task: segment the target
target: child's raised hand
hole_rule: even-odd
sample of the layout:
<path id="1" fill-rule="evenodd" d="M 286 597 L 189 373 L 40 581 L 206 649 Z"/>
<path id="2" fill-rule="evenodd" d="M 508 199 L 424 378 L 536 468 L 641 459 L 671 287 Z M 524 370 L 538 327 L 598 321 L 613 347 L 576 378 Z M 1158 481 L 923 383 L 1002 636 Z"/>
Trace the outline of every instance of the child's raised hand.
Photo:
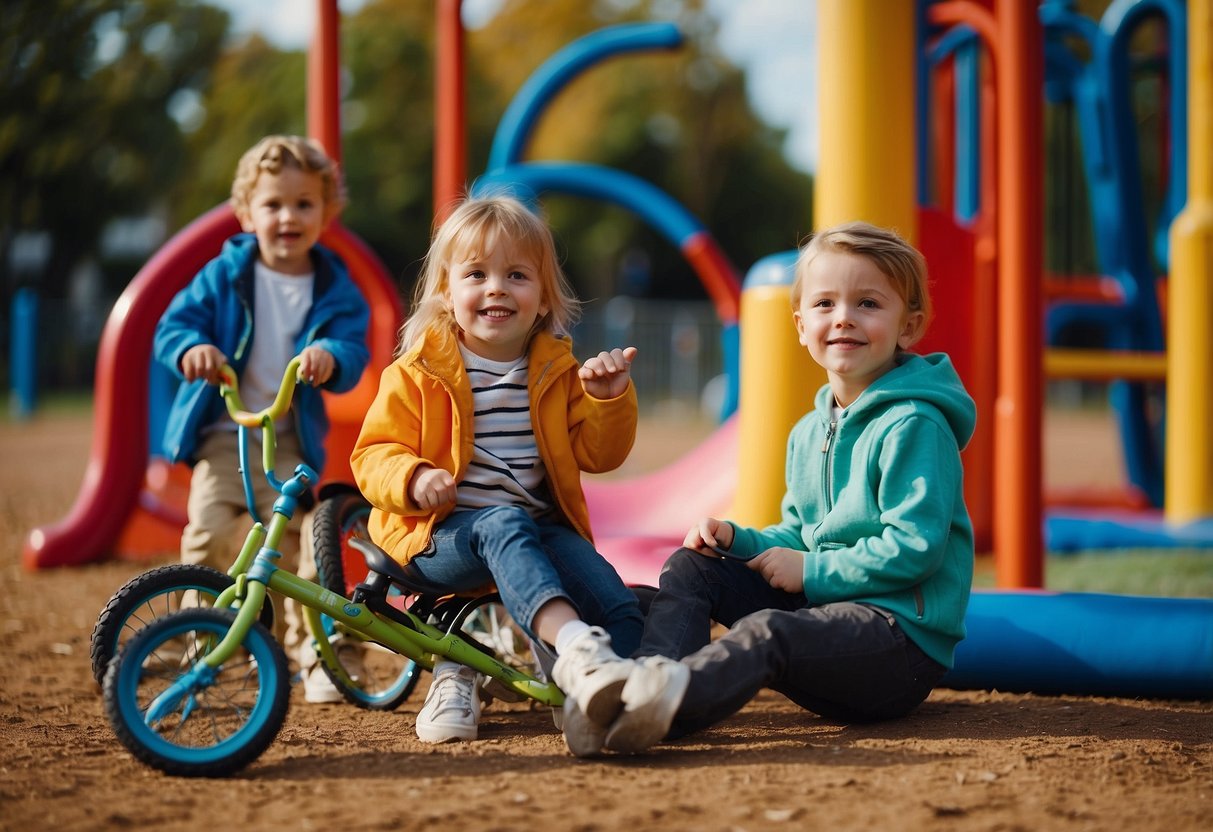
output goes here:
<path id="1" fill-rule="evenodd" d="M 748 567 L 760 573 L 771 587 L 789 593 L 804 593 L 804 553 L 793 549 L 782 547 L 775 547 L 758 555 L 747 563 Z"/>
<path id="2" fill-rule="evenodd" d="M 298 373 L 300 379 L 311 386 L 320 386 L 327 382 L 331 377 L 335 369 L 335 358 L 326 350 L 317 346 L 308 346 L 300 354 L 300 363 Z"/>
<path id="3" fill-rule="evenodd" d="M 186 351 L 181 360 L 181 370 L 187 382 L 202 379 L 211 384 L 218 384 L 221 379 L 219 370 L 228 362 L 225 356 L 218 348 L 211 344 L 199 344 Z"/>
<path id="4" fill-rule="evenodd" d="M 630 365 L 639 351 L 634 346 L 602 352 L 587 360 L 579 370 L 585 392 L 598 399 L 612 399 L 626 391 L 630 376 Z"/>
<path id="5" fill-rule="evenodd" d="M 447 470 L 426 465 L 419 465 L 415 470 L 409 486 L 409 495 L 420 509 L 429 511 L 434 510 L 446 504 L 455 502 L 457 486 L 453 476 Z"/>
<path id="6" fill-rule="evenodd" d="M 710 549 L 715 546 L 724 549 L 730 549 L 734 536 L 734 529 L 730 523 L 710 517 L 704 517 L 686 533 L 683 546 L 705 555 L 716 556 Z"/>

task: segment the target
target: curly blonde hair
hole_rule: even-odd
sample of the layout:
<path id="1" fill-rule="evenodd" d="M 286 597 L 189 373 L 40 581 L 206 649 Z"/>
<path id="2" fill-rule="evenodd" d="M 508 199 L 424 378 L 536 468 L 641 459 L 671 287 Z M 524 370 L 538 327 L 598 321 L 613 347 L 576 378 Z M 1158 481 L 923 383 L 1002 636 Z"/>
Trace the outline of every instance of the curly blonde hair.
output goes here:
<path id="1" fill-rule="evenodd" d="M 462 200 L 436 229 L 416 285 L 411 314 L 400 329 L 399 356 L 419 341 L 430 327 L 446 327 L 455 332 L 458 326 L 448 299 L 450 266 L 454 261 L 478 258 L 488 249 L 507 241 L 536 264 L 542 300 L 548 307 L 547 313 L 537 318 L 529 337 L 544 330 L 560 335 L 568 334 L 580 313 L 580 304 L 560 267 L 551 230 L 545 221 L 512 196 L 494 194 Z"/>
<path id="2" fill-rule="evenodd" d="M 264 138 L 243 154 L 238 163 L 231 189 L 230 204 L 238 217 L 245 216 L 249 211 L 250 198 L 260 174 L 264 172 L 275 174 L 288 167 L 319 175 L 322 182 L 322 193 L 325 221 L 330 220 L 340 213 L 347 201 L 344 182 L 338 165 L 326 153 L 318 142 L 304 137 L 284 135 L 272 135 Z"/>

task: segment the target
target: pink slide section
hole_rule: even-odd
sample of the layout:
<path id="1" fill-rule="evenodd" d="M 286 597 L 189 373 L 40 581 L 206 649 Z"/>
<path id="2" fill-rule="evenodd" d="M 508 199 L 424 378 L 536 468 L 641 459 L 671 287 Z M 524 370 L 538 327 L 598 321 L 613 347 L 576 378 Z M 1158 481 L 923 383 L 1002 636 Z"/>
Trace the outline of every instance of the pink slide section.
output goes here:
<path id="1" fill-rule="evenodd" d="M 624 480 L 584 479 L 583 486 L 589 506 L 591 522 L 597 547 L 619 572 L 625 583 L 656 585 L 660 570 L 667 557 L 681 545 L 687 531 L 703 516 L 726 516 L 734 496 L 738 466 L 737 418 L 735 414 L 696 448 L 678 460 L 652 473 Z"/>

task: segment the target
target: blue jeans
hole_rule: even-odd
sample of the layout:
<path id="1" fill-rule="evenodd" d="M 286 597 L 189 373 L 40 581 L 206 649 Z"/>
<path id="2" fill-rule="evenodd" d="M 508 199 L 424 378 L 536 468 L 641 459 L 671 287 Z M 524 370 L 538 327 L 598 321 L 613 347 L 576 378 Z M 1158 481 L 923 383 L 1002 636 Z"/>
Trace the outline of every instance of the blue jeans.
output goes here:
<path id="1" fill-rule="evenodd" d="M 772 588 L 761 575 L 737 560 L 706 557 L 688 549 L 678 549 L 661 570 L 659 590 L 648 609 L 644 637 L 637 655 L 663 655 L 679 659 L 691 669 L 690 682 L 669 736 L 679 736 L 708 726 L 738 711 L 764 687 L 774 689 L 806 709 L 838 722 L 863 722 L 904 716 L 920 704 L 947 671 L 909 639 L 890 613 L 872 605 L 844 602 L 812 606 L 802 593 L 788 593 Z M 713 620 L 730 628 L 721 638 L 711 642 L 710 631 Z"/>
<path id="2" fill-rule="evenodd" d="M 499 506 L 455 513 L 435 527 L 429 548 L 412 559 L 403 569 L 421 588 L 440 593 L 468 593 L 493 582 L 509 614 L 538 642 L 533 626 L 535 614 L 546 603 L 560 597 L 571 604 L 586 623 L 603 627 L 611 638 L 614 651 L 625 658 L 638 647 L 644 624 L 636 596 L 627 588 L 615 570 L 587 540 L 568 526 L 535 520 L 523 509 L 512 506 Z"/>

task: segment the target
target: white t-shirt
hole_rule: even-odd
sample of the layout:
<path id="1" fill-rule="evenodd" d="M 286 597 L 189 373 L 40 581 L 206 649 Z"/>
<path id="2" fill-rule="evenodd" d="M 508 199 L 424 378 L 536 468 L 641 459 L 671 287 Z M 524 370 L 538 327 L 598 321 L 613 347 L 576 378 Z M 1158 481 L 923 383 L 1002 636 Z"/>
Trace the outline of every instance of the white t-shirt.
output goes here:
<path id="1" fill-rule="evenodd" d="M 295 345 L 313 300 L 314 274 L 288 275 L 270 269 L 257 261 L 254 272 L 254 334 L 250 356 L 240 381 L 240 395 L 247 409 L 254 412 L 269 406 L 277 394 L 286 366 L 295 354 Z M 290 420 L 282 420 L 278 425 L 279 429 L 289 429 Z"/>

